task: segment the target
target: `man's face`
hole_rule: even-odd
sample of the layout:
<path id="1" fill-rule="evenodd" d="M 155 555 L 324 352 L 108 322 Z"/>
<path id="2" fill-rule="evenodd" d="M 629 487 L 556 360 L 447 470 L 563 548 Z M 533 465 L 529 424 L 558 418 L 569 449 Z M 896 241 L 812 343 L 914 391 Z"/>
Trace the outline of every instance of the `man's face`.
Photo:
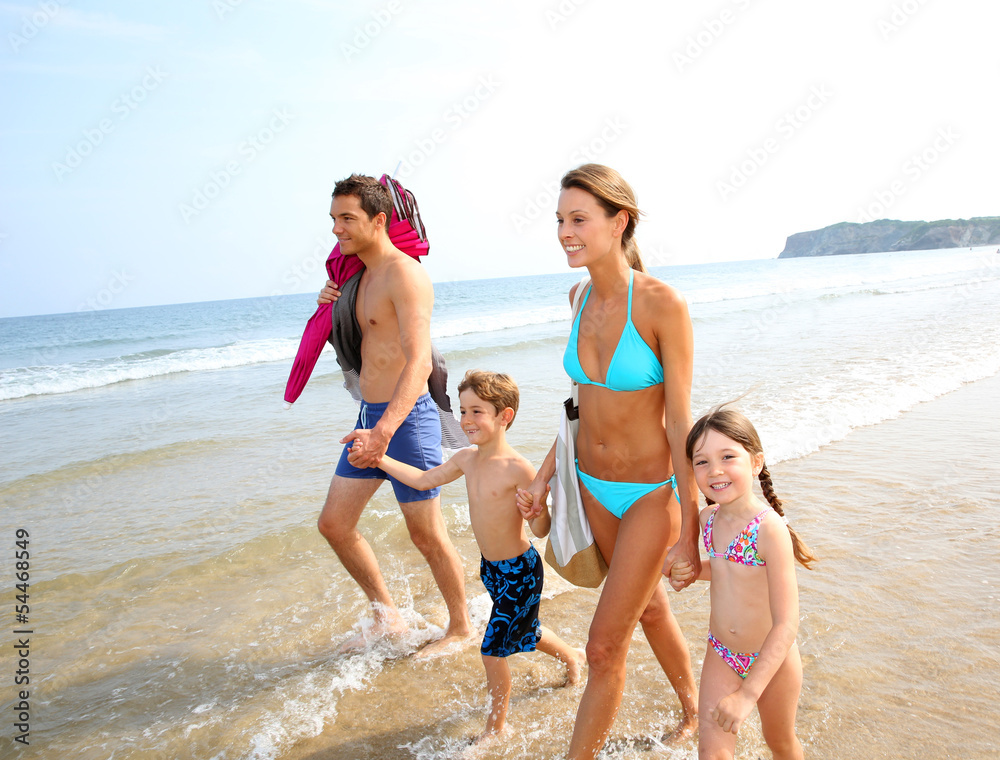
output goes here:
<path id="1" fill-rule="evenodd" d="M 371 221 L 361 207 L 359 198 L 352 195 L 341 195 L 333 198 L 330 211 L 330 215 L 334 223 L 332 232 L 337 237 L 342 255 L 355 255 L 365 250 L 374 243 L 382 228 L 380 222 L 384 220 L 384 214 L 378 214 Z"/>

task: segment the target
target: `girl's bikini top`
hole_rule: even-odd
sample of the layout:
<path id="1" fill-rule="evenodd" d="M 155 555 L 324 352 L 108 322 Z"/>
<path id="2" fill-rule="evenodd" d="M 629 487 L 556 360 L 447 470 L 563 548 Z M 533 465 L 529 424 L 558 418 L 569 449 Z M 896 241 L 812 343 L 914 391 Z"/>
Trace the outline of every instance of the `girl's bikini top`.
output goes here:
<path id="1" fill-rule="evenodd" d="M 575 318 L 564 355 L 563 366 L 568 375 L 576 382 L 583 385 L 593 385 L 615 391 L 635 391 L 663 383 L 664 378 L 662 365 L 649 345 L 644 341 L 632 322 L 632 307 L 634 271 L 630 270 L 627 320 L 607 370 L 605 383 L 592 381 L 583 370 L 578 357 L 579 325 L 582 312 L 589 297 L 592 286 L 588 290 Z"/>
<path id="2" fill-rule="evenodd" d="M 709 558 L 722 558 L 730 561 L 749 566 L 763 566 L 767 564 L 759 557 L 757 550 L 757 540 L 759 526 L 765 514 L 769 511 L 770 507 L 766 508 L 753 518 L 750 522 L 733 540 L 725 552 L 721 555 L 714 550 L 713 543 L 713 529 L 714 517 L 719 508 L 717 505 L 709 516 L 703 531 L 703 540 Z"/>

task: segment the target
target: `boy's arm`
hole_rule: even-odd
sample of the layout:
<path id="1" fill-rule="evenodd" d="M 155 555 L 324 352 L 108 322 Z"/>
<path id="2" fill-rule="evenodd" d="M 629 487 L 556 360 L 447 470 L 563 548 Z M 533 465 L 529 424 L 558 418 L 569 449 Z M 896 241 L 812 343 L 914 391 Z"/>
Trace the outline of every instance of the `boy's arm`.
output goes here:
<path id="1" fill-rule="evenodd" d="M 413 488 L 420 490 L 428 490 L 454 481 L 463 475 L 463 470 L 458 461 L 465 450 L 461 450 L 453 455 L 449 460 L 438 466 L 426 471 L 398 461 L 386 455 L 382 456 L 379 462 L 378 467 L 394 478 Z"/>

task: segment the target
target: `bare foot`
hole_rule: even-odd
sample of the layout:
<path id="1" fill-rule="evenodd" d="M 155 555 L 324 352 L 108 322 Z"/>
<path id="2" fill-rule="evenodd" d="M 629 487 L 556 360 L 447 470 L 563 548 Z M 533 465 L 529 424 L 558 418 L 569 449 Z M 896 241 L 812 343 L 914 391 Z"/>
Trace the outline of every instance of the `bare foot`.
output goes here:
<path id="1" fill-rule="evenodd" d="M 415 659 L 429 659 L 453 653 L 462 649 L 469 645 L 472 641 L 472 635 L 467 633 L 465 634 L 450 634 L 450 633 L 439 639 L 429 643 L 416 653 Z"/>
<path id="2" fill-rule="evenodd" d="M 564 685 L 573 685 L 578 683 L 581 677 L 583 668 L 587 663 L 586 652 L 581 647 L 573 650 L 577 656 L 567 663 L 566 679 Z"/>
<path id="3" fill-rule="evenodd" d="M 503 738 L 507 735 L 507 728 L 505 727 L 499 731 L 485 730 L 473 739 L 471 744 L 461 755 L 462 760 L 477 760 L 481 758 Z"/>
<path id="4" fill-rule="evenodd" d="M 698 729 L 698 715 L 688 715 L 683 718 L 674 729 L 663 736 L 661 740 L 664 745 L 675 745 L 690 740 L 696 736 Z"/>
<path id="5" fill-rule="evenodd" d="M 398 640 L 409 630 L 406 623 L 396 612 L 393 616 L 382 612 L 378 615 L 381 619 L 371 624 L 362 623 L 360 631 L 340 645 L 337 650 L 337 654 L 343 654 L 366 649 L 372 643 L 380 639 Z"/>

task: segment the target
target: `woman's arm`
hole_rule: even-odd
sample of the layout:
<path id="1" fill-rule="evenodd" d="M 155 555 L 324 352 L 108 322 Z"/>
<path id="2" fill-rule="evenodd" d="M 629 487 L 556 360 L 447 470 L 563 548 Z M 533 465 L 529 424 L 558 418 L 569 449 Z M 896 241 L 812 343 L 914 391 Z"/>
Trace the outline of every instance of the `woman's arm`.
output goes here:
<path id="1" fill-rule="evenodd" d="M 701 561 L 698 546 L 698 493 L 691 465 L 686 456 L 686 439 L 692 425 L 690 399 L 693 370 L 693 332 L 686 302 L 676 290 L 661 284 L 666 293 L 657 293 L 657 333 L 664 376 L 664 423 L 673 466 L 677 479 L 677 493 L 681 506 L 681 522 L 679 539 L 669 551 L 667 562 L 685 560 L 695 569 L 694 577 L 698 577 Z"/>

